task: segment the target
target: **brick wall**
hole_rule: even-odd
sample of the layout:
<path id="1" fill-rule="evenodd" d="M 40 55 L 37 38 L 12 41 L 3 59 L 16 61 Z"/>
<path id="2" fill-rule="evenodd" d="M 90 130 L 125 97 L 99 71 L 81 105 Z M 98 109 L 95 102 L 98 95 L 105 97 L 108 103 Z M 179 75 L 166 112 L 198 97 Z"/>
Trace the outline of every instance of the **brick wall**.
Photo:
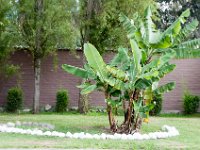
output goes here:
<path id="1" fill-rule="evenodd" d="M 58 61 L 56 70 L 53 60 L 54 56 L 49 56 L 43 59 L 42 63 L 41 76 L 41 88 L 40 105 L 43 106 L 46 104 L 55 105 L 55 99 L 57 90 L 61 88 L 66 88 L 69 92 L 70 102 L 70 106 L 77 106 L 79 97 L 79 89 L 75 86 L 80 84 L 81 79 L 65 72 L 61 68 L 61 64 L 68 64 L 80 67 L 82 66 L 82 52 L 78 50 L 76 56 L 68 51 L 60 50 L 57 55 Z M 183 111 L 183 104 L 182 99 L 184 87 L 187 87 L 191 92 L 195 94 L 200 95 L 200 59 L 188 59 L 186 60 L 175 60 L 171 62 L 177 64 L 175 71 L 167 75 L 161 82 L 161 84 L 171 81 L 176 81 L 176 87 L 173 91 L 166 94 L 165 95 L 163 103 L 163 111 Z M 0 88 L 0 106 L 5 104 L 6 98 L 7 90 L 18 83 L 20 83 L 24 91 L 24 103 L 27 108 L 32 106 L 34 83 L 33 70 L 32 59 L 31 55 L 27 52 L 22 51 L 18 51 L 10 58 L 14 64 L 18 64 L 21 68 L 21 78 L 20 80 L 14 77 L 7 81 L 1 81 Z M 91 106 L 105 106 L 104 97 L 103 93 L 95 92 L 90 95 L 90 102 Z M 103 57 L 107 61 L 112 58 L 113 54 L 112 53 Z"/>

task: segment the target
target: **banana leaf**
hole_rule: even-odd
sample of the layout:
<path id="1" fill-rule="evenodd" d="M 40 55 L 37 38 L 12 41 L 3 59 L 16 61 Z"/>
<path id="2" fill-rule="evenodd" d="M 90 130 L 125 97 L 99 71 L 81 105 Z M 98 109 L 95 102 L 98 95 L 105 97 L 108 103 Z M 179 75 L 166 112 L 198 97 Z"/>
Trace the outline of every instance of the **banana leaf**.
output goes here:
<path id="1" fill-rule="evenodd" d="M 106 80 L 107 76 L 108 76 L 105 68 L 106 66 L 105 61 L 104 63 L 103 59 L 97 50 L 93 45 L 89 43 L 85 43 L 84 46 L 84 53 L 88 62 L 89 66 L 96 72 L 97 76 L 99 76 L 100 79 L 103 83 Z"/>
<path id="2" fill-rule="evenodd" d="M 74 75 L 78 77 L 84 78 L 88 78 L 88 72 L 84 69 L 69 65 L 65 64 L 63 64 L 62 67 L 63 70 Z"/>
<path id="3" fill-rule="evenodd" d="M 152 92 L 156 95 L 160 95 L 164 93 L 168 92 L 174 89 L 175 87 L 175 82 L 172 82 L 168 83 L 159 87 Z"/>

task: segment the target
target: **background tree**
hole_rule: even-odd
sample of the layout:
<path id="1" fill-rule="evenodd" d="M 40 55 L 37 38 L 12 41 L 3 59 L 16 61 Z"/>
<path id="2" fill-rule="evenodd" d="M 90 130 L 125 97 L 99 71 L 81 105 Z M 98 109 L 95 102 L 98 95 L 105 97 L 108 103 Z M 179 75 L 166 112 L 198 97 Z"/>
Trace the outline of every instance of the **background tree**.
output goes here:
<path id="1" fill-rule="evenodd" d="M 39 111 L 40 89 L 40 80 L 41 62 L 44 57 L 55 52 L 59 48 L 67 48 L 65 47 L 71 48 L 75 44 L 74 29 L 72 24 L 71 13 L 71 7 L 75 2 L 72 0 L 68 0 L 64 1 L 60 0 L 33 0 L 29 1 L 23 0 L 13 1 L 13 8 L 15 8 L 14 14 L 16 19 L 14 23 L 16 24 L 18 42 L 17 45 L 27 48 L 28 51 L 30 51 L 33 57 L 34 75 L 34 88 L 33 109 L 33 113 L 37 113 Z"/>
<path id="2" fill-rule="evenodd" d="M 13 36 L 11 32 L 10 34 L 10 28 L 9 13 L 10 9 L 11 11 L 11 6 L 9 2 L 10 1 L 0 0 L 1 5 L 0 6 L 0 81 L 2 82 L 9 77 L 15 74 L 19 69 L 18 67 L 11 64 L 8 60 L 10 53 L 15 49 L 12 47 L 13 41 Z M 0 90 L 1 92 L 1 88 Z"/>

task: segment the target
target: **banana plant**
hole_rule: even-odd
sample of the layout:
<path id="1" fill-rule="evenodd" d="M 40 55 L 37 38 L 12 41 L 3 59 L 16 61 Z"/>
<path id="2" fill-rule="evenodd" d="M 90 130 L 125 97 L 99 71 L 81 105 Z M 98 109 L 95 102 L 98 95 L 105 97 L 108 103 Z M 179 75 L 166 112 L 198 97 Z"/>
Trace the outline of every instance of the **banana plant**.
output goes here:
<path id="1" fill-rule="evenodd" d="M 75 67 L 65 64 L 62 65 L 62 68 L 66 71 L 77 76 L 95 81 L 96 84 L 86 83 L 77 87 L 82 88 L 82 94 L 89 93 L 96 89 L 101 89 L 103 92 L 104 90 L 106 102 L 108 106 L 107 111 L 108 109 L 109 120 L 112 131 L 117 131 L 116 122 L 113 117 L 112 110 L 113 108 L 121 106 L 123 100 L 129 101 L 131 109 L 134 100 L 136 108 L 137 104 L 137 99 L 133 97 L 134 91 L 139 91 L 140 97 L 143 98 L 145 97 L 141 97 L 142 91 L 143 91 L 152 85 L 153 81 L 157 80 L 164 75 L 162 74 L 158 74 L 159 70 L 163 69 L 163 67 L 167 65 L 166 63 L 169 59 L 173 57 L 172 53 L 168 53 L 164 55 L 156 60 L 156 65 L 152 63 L 153 64 L 148 64 L 141 66 L 140 62 L 142 54 L 135 41 L 129 40 L 132 45 L 132 51 L 128 53 L 128 50 L 124 48 L 119 48 L 117 55 L 113 59 L 109 64 L 106 64 L 101 56 L 93 45 L 87 42 L 84 46 L 84 53 L 88 63 L 84 68 L 79 68 Z M 150 101 L 147 105 L 140 105 L 140 112 L 134 113 L 137 115 L 142 114 L 147 117 L 147 115 L 144 115 L 148 113 L 152 107 L 150 107 Z M 131 119 L 129 115 L 128 124 L 131 124 Z M 163 71 L 165 74 L 169 72 Z M 145 98 L 148 98 L 146 93 Z M 111 98 L 115 97 L 115 99 Z"/>
<path id="2" fill-rule="evenodd" d="M 91 43 L 84 43 L 84 54 L 88 63 L 83 68 L 79 68 L 65 64 L 61 67 L 66 71 L 79 77 L 88 79 L 94 81 L 78 86 L 82 89 L 82 93 L 89 93 L 96 89 L 104 92 L 107 105 L 107 109 L 110 127 L 113 132 L 126 133 L 133 133 L 140 128 L 143 119 L 148 122 L 149 111 L 153 108 L 152 101 L 154 95 L 160 95 L 166 92 L 173 90 L 175 86 L 175 82 L 171 82 L 164 85 L 158 86 L 159 80 L 175 69 L 175 65 L 169 63 L 171 59 L 176 58 L 198 57 L 200 55 L 199 48 L 200 39 L 195 39 L 190 41 L 180 42 L 183 40 L 188 40 L 187 35 L 194 30 L 198 24 L 196 20 L 186 25 L 186 20 L 190 14 L 189 10 L 184 11 L 181 15 L 168 29 L 163 32 L 157 29 L 152 20 L 152 13 L 149 6 L 145 12 L 144 18 L 134 15 L 135 22 L 124 15 L 120 15 L 120 20 L 126 30 L 127 30 L 130 43 L 131 50 L 127 48 L 119 48 L 117 53 L 110 63 L 106 64 L 97 50 Z M 124 101 L 128 102 L 128 106 L 124 112 L 124 122 L 119 126 L 117 125 L 112 113 L 112 108 L 122 106 Z"/>

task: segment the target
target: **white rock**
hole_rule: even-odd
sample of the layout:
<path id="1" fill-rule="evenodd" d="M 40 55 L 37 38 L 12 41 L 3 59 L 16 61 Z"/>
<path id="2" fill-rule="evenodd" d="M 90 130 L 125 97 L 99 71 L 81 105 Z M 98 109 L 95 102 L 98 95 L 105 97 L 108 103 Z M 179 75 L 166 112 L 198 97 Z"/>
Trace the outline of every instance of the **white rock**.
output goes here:
<path id="1" fill-rule="evenodd" d="M 41 130 L 37 130 L 37 131 L 36 135 L 40 136 L 43 135 L 43 131 Z"/>
<path id="2" fill-rule="evenodd" d="M 106 134 L 104 133 L 103 132 L 100 136 L 101 139 L 105 140 L 106 138 Z"/>
<path id="3" fill-rule="evenodd" d="M 100 139 L 101 138 L 98 134 L 94 134 L 93 137 L 95 139 Z"/>
<path id="4" fill-rule="evenodd" d="M 28 109 L 24 109 L 21 111 L 26 112 L 30 112 L 32 110 L 30 109 L 26 108 Z"/>
<path id="5" fill-rule="evenodd" d="M 72 134 L 69 132 L 67 132 L 65 136 L 68 138 L 72 138 Z"/>
<path id="6" fill-rule="evenodd" d="M 42 134 L 45 136 L 51 136 L 53 134 L 49 131 L 47 131 Z"/>
<path id="7" fill-rule="evenodd" d="M 106 139 L 114 139 L 114 136 L 112 135 L 107 134 L 106 137 Z"/>
<path id="8" fill-rule="evenodd" d="M 163 132 L 163 138 L 167 138 L 168 137 L 168 133 L 167 132 Z"/>
<path id="9" fill-rule="evenodd" d="M 137 140 L 140 139 L 141 139 L 141 135 L 138 133 L 134 133 L 133 136 L 133 138 Z"/>
<path id="10" fill-rule="evenodd" d="M 36 135 L 37 134 L 37 130 L 32 130 L 31 135 Z"/>
<path id="11" fill-rule="evenodd" d="M 143 134 L 142 136 L 144 140 L 149 140 L 150 138 L 147 134 Z"/>
<path id="12" fill-rule="evenodd" d="M 16 128 L 15 133 L 21 133 L 22 129 L 18 128 Z M 29 134 L 30 134 L 30 133 L 29 132 Z"/>
<path id="13" fill-rule="evenodd" d="M 58 137 L 65 137 L 65 133 L 59 132 L 58 135 Z"/>
<path id="14" fill-rule="evenodd" d="M 45 105 L 44 109 L 46 110 L 44 111 L 49 111 L 52 107 L 52 106 L 48 104 L 46 105 Z"/>
<path id="15" fill-rule="evenodd" d="M 128 140 L 133 140 L 133 136 L 130 134 L 128 134 L 127 137 Z"/>
<path id="16" fill-rule="evenodd" d="M 122 140 L 127 140 L 127 135 L 126 134 L 122 134 L 121 137 Z"/>
<path id="17" fill-rule="evenodd" d="M 157 139 L 156 135 L 154 133 L 150 133 L 148 134 L 150 138 L 151 139 Z"/>
<path id="18" fill-rule="evenodd" d="M 15 125 L 17 126 L 21 126 L 21 122 L 20 121 L 16 121 Z"/>
<path id="19" fill-rule="evenodd" d="M 144 140 L 143 136 L 140 134 L 139 133 L 137 140 Z"/>
<path id="20" fill-rule="evenodd" d="M 27 134 L 27 131 L 25 130 L 21 130 L 21 132 L 19 133 L 23 134 Z M 36 135 L 35 133 L 34 135 Z"/>
<path id="21" fill-rule="evenodd" d="M 7 125 L 7 127 L 15 127 L 15 123 L 12 122 L 8 122 Z"/>
<path id="22" fill-rule="evenodd" d="M 30 129 L 28 129 L 26 130 L 27 134 L 31 134 L 32 130 Z"/>
<path id="23" fill-rule="evenodd" d="M 115 133 L 114 135 L 115 139 L 121 139 L 121 134 L 119 134 Z"/>
<path id="24" fill-rule="evenodd" d="M 59 132 L 55 131 L 53 131 L 52 134 L 52 136 L 59 136 Z"/>
<path id="25" fill-rule="evenodd" d="M 74 136 L 73 134 L 74 138 L 84 139 L 85 137 L 85 133 L 83 132 L 79 133 L 75 133 Z"/>
<path id="26" fill-rule="evenodd" d="M 76 139 L 80 138 L 80 134 L 78 133 L 74 133 L 73 136 L 73 138 L 77 138 Z"/>
<path id="27" fill-rule="evenodd" d="M 92 139 L 93 137 L 91 134 L 87 133 L 85 135 L 86 140 L 87 139 Z"/>

